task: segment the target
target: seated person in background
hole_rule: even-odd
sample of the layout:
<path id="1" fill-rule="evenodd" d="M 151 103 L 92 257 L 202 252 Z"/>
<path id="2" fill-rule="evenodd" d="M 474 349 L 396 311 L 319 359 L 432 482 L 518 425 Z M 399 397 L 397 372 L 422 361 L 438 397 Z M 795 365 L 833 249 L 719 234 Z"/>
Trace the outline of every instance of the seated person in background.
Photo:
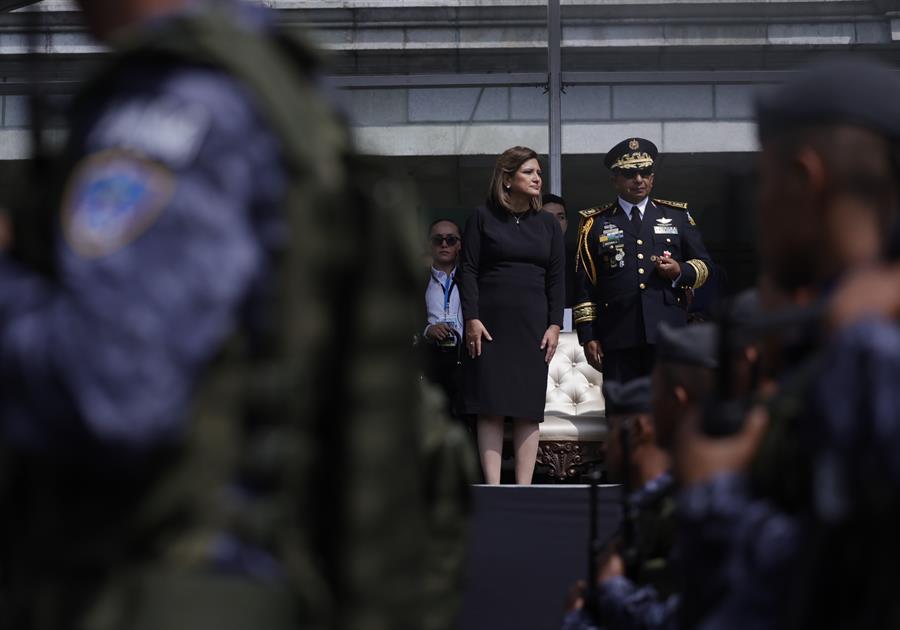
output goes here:
<path id="1" fill-rule="evenodd" d="M 448 219 L 438 219 L 432 223 L 429 229 L 429 246 L 432 258 L 432 265 L 425 294 L 427 325 L 424 331 L 426 342 L 425 374 L 430 381 L 441 387 L 447 398 L 449 413 L 455 417 L 459 416 L 457 400 L 459 396 L 461 338 L 463 333 L 463 325 L 458 288 L 456 282 L 457 259 L 461 249 L 460 227 L 453 221 Z"/>
<path id="2" fill-rule="evenodd" d="M 574 293 L 575 261 L 575 255 L 576 251 L 574 245 L 567 240 L 565 241 L 565 258 L 564 262 L 565 272 L 565 301 L 564 305 L 567 309 L 573 307 Z M 542 210 L 549 213 L 556 218 L 559 224 L 565 239 L 567 235 L 568 225 L 567 211 L 565 202 L 563 198 L 557 195 L 551 193 L 547 193 L 542 196 Z"/>

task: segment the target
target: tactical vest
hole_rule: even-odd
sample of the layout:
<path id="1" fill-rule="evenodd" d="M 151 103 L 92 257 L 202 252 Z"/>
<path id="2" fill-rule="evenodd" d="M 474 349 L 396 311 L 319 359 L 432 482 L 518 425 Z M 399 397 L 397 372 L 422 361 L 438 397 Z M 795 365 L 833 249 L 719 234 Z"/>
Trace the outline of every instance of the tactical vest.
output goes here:
<path id="1" fill-rule="evenodd" d="M 809 431 L 815 431 L 814 400 L 816 381 L 823 369 L 827 354 L 821 348 L 798 362 L 773 399 L 767 403 L 770 418 L 767 430 L 748 473 L 753 496 L 766 498 L 780 510 L 803 519 L 804 534 L 798 544 L 797 556 L 789 567 L 792 577 L 780 627 L 795 629 L 897 627 L 900 622 L 900 604 L 896 597 L 897 559 L 900 555 L 900 542 L 896 525 L 900 516 L 900 506 L 893 483 L 873 478 L 858 486 L 843 487 L 841 491 L 852 493 L 852 502 L 848 514 L 832 522 L 817 513 L 816 501 L 817 467 L 818 444 L 811 443 Z"/>
<path id="2" fill-rule="evenodd" d="M 183 63 L 221 69 L 247 86 L 261 115 L 280 140 L 288 186 L 283 205 L 293 238 L 276 263 L 278 286 L 269 304 L 277 322 L 262 349 L 237 336 L 205 375 L 189 417 L 188 435 L 178 449 L 161 454 L 139 485 L 123 484 L 135 497 L 90 501 L 62 516 L 65 528 L 85 517 L 107 537 L 98 543 L 93 526 L 79 525 L 79 561 L 58 562 L 55 580 L 40 576 L 25 588 L 24 606 L 40 610 L 44 623 L 27 623 L 32 627 L 87 627 L 91 628 L 196 627 L 211 621 L 206 610 L 196 620 L 173 604 L 182 589 L 203 600 L 203 586 L 194 592 L 191 577 L 209 568 L 210 546 L 223 532 L 276 558 L 286 574 L 283 583 L 252 605 L 214 589 L 211 596 L 222 613 L 212 622 L 217 628 L 244 627 L 239 616 L 257 608 L 271 611 L 253 626 L 400 630 L 420 627 L 426 490 L 442 493 L 443 502 L 430 497 L 432 510 L 450 510 L 459 521 L 468 468 L 446 452 L 446 440 L 422 435 L 421 419 L 425 414 L 410 337 L 415 328 L 419 302 L 413 193 L 410 185 L 351 153 L 348 132 L 310 82 L 315 62 L 306 43 L 282 33 L 265 35 L 238 26 L 223 10 L 181 16 L 125 45 L 85 91 L 101 90 L 134 61 Z M 29 485 L 36 499 L 31 521 L 46 524 L 73 488 L 44 462 L 31 467 Z M 71 585 L 85 572 L 99 583 L 101 593 L 84 612 L 71 605 Z M 424 447 L 431 447 L 430 466 L 452 471 L 458 482 L 427 483 L 421 476 Z M 226 490 L 235 479 L 250 483 L 256 491 L 249 505 L 234 501 Z M 28 552 L 15 564 L 27 572 Z M 35 477 L 52 477 L 52 483 L 34 485 Z M 271 592 L 287 594 L 273 602 Z M 284 604 L 284 615 L 270 612 Z"/>
<path id="3" fill-rule="evenodd" d="M 748 477 L 753 496 L 768 498 L 781 509 L 791 513 L 796 513 L 809 508 L 812 501 L 812 468 L 810 446 L 802 431 L 803 414 L 808 412 L 810 395 L 821 366 L 822 353 L 814 353 L 796 364 L 775 395 L 766 404 L 769 415 L 769 423 L 763 438 L 751 463 Z"/>

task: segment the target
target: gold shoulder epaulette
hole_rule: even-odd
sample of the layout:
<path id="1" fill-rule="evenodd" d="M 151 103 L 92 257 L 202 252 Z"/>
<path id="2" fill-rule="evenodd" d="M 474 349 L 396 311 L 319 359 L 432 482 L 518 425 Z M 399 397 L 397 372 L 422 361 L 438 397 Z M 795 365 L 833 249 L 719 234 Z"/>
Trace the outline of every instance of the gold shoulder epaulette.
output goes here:
<path id="1" fill-rule="evenodd" d="M 674 208 L 684 210 L 688 210 L 688 204 L 684 202 L 666 200 L 653 198 L 654 202 Z"/>
<path id="2" fill-rule="evenodd" d="M 587 209 L 579 211 L 579 213 L 582 217 L 587 218 L 603 212 L 609 209 L 613 204 L 608 204 L 604 206 L 594 207 Z"/>

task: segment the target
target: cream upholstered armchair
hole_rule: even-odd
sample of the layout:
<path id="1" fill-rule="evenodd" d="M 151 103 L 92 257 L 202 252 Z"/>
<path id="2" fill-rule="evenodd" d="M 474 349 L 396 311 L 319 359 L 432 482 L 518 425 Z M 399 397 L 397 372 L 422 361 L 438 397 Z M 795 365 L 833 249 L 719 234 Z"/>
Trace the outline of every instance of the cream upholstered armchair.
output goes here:
<path id="1" fill-rule="evenodd" d="M 575 333 L 565 332 L 560 334 L 559 343 L 556 353 L 549 366 L 544 421 L 540 426 L 540 443 L 537 462 L 548 467 L 550 475 L 559 479 L 574 477 L 580 472 L 586 472 L 590 465 L 602 461 L 606 433 L 605 406 L 602 394 L 602 375 L 589 365 Z"/>

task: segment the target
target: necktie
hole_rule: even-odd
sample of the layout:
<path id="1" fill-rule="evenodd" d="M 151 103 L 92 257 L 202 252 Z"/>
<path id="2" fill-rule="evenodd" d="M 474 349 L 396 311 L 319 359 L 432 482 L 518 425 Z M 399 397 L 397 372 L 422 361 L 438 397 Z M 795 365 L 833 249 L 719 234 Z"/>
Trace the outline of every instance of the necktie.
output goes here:
<path id="1" fill-rule="evenodd" d="M 632 209 L 631 214 L 630 221 L 635 230 L 635 231 L 639 233 L 641 229 L 642 221 L 639 208 L 635 205 Z"/>

